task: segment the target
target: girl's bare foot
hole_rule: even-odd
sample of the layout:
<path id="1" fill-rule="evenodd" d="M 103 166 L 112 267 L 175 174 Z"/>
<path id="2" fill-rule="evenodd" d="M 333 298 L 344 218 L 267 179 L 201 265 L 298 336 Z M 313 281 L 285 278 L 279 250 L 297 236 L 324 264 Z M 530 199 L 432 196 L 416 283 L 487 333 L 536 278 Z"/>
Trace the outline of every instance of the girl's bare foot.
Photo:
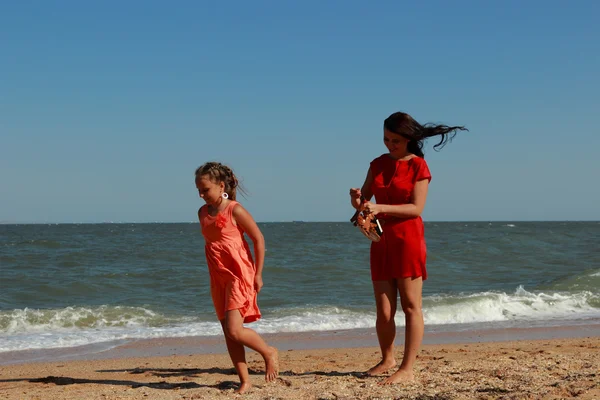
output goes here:
<path id="1" fill-rule="evenodd" d="M 241 386 L 235 391 L 235 393 L 242 394 L 246 393 L 252 386 L 250 382 L 243 382 L 239 385 Z"/>
<path id="2" fill-rule="evenodd" d="M 395 367 L 397 365 L 395 359 L 391 359 L 393 360 L 387 361 L 384 364 L 383 360 L 373 367 L 368 370 L 365 374 L 365 375 L 370 376 L 375 376 L 380 375 Z"/>
<path id="3" fill-rule="evenodd" d="M 275 380 L 278 376 L 279 371 L 278 356 L 278 351 L 275 347 L 270 347 L 270 353 L 265 359 L 265 367 L 266 371 L 265 375 L 265 379 L 267 382 L 271 382 Z"/>
<path id="4" fill-rule="evenodd" d="M 414 375 L 412 370 L 406 370 L 400 369 L 389 377 L 379 383 L 379 384 L 384 385 L 388 385 L 414 381 Z"/>

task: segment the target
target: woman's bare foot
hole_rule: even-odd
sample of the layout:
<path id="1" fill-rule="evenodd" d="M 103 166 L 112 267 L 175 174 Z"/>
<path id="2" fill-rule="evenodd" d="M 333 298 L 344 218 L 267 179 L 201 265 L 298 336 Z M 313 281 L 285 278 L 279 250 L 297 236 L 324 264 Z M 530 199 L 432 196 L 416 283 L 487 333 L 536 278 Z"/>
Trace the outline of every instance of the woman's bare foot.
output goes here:
<path id="1" fill-rule="evenodd" d="M 267 382 L 271 382 L 275 380 L 278 376 L 279 371 L 278 356 L 278 351 L 275 347 L 270 347 L 270 353 L 265 359 L 265 367 L 266 371 L 265 375 L 265 379 Z"/>
<path id="2" fill-rule="evenodd" d="M 252 386 L 250 382 L 243 382 L 239 385 L 241 386 L 235 391 L 235 393 L 242 394 L 246 393 Z"/>
<path id="3" fill-rule="evenodd" d="M 388 385 L 414 381 L 414 375 L 412 370 L 406 370 L 400 369 L 389 377 L 379 383 L 379 384 L 384 385 Z"/>
<path id="4" fill-rule="evenodd" d="M 365 374 L 365 375 L 370 376 L 375 376 L 380 375 L 395 367 L 397 365 L 395 359 L 391 359 L 391 360 L 384 362 L 383 360 L 373 367 L 368 370 Z"/>

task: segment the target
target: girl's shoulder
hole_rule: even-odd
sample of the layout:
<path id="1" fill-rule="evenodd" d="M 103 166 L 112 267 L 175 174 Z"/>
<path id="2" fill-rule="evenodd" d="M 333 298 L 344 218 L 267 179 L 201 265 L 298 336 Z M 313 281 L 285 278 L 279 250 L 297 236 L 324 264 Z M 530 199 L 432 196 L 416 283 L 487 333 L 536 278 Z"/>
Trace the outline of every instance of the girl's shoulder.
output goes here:
<path id="1" fill-rule="evenodd" d="M 233 200 L 231 200 L 226 209 L 227 214 L 231 217 L 234 224 L 238 223 L 236 221 L 238 217 L 243 217 L 243 215 L 248 213 L 244 207 L 238 202 Z"/>
<path id="2" fill-rule="evenodd" d="M 231 212 L 236 209 L 239 204 L 240 206 L 240 203 L 234 200 L 229 200 L 229 204 L 227 204 L 226 209 L 227 210 Z"/>
<path id="3" fill-rule="evenodd" d="M 228 206 L 229 213 L 235 216 L 235 215 L 240 213 L 241 212 L 245 211 L 245 208 L 239 202 L 232 200 Z"/>
<path id="4" fill-rule="evenodd" d="M 234 202 L 233 204 L 228 206 L 230 211 L 229 211 L 234 220 L 240 219 L 249 220 L 253 220 L 252 214 L 244 207 L 239 203 L 238 202 Z"/>

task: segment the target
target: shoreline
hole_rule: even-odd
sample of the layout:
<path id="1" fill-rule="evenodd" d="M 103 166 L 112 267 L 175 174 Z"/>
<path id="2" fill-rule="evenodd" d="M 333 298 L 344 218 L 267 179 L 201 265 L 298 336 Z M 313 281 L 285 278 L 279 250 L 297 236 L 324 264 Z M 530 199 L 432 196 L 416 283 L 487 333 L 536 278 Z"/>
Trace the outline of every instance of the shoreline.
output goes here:
<path id="1" fill-rule="evenodd" d="M 53 361 L 114 360 L 129 358 L 217 354 L 226 354 L 226 346 L 222 335 L 213 336 L 170 337 L 142 339 L 126 339 L 73 347 L 11 351 L 0 353 L 0 367 L 22 364 Z M 531 327 L 495 327 L 485 328 L 480 325 L 464 325 L 460 331 L 447 326 L 426 326 L 423 345 L 510 342 L 528 340 L 568 339 L 600 337 L 600 322 L 595 319 L 586 324 Z M 330 331 L 290 332 L 260 334 L 272 346 L 277 347 L 279 351 L 379 347 L 374 326 L 370 328 Z M 402 346 L 404 338 L 403 326 L 397 328 L 396 346 Z"/>

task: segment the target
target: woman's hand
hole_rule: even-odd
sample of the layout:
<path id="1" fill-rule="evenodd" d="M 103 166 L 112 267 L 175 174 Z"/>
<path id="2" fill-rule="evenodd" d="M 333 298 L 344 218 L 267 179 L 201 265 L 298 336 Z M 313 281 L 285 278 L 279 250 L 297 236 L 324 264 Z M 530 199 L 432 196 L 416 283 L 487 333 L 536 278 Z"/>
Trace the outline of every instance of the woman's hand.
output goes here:
<path id="1" fill-rule="evenodd" d="M 354 208 L 357 209 L 360 207 L 361 203 L 361 198 L 362 194 L 361 189 L 357 188 L 351 188 L 349 193 L 351 198 L 351 203 Z"/>
<path id="2" fill-rule="evenodd" d="M 383 205 L 378 204 L 369 201 L 365 202 L 364 207 L 367 212 L 371 213 L 376 216 L 378 214 L 383 212 Z"/>
<path id="3" fill-rule="evenodd" d="M 263 282 L 262 275 L 258 274 L 255 275 L 254 284 L 254 288 L 258 294 L 260 292 L 263 286 Z"/>
<path id="4" fill-rule="evenodd" d="M 372 173 L 370 167 L 369 169 L 365 181 L 363 185 L 360 189 L 358 188 L 351 188 L 349 192 L 351 200 L 351 205 L 357 210 L 361 207 L 362 199 L 370 200 L 372 196 L 371 188 L 373 181 Z"/>

